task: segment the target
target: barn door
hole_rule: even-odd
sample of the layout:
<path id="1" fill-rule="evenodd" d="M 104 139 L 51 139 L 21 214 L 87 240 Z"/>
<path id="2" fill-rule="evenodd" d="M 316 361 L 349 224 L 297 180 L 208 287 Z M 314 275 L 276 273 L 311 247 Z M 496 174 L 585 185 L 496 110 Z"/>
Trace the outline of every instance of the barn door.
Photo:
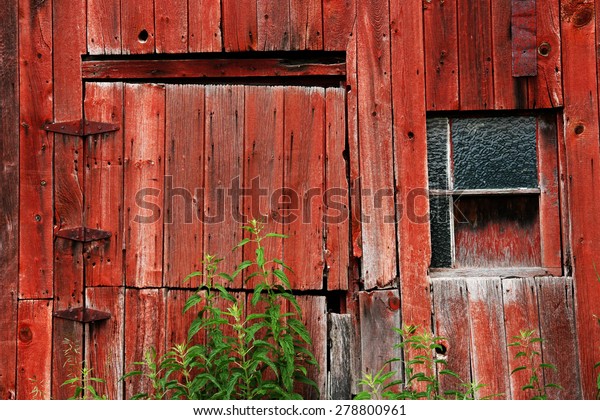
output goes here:
<path id="1" fill-rule="evenodd" d="M 96 373 L 119 388 L 106 390 L 110 396 L 130 396 L 141 388 L 131 378 L 124 384 L 116 380 L 144 356 L 144 351 L 152 346 L 160 353 L 173 344 L 183 342 L 191 319 L 182 317 L 183 304 L 199 283 L 182 281 L 187 274 L 200 269 L 204 253 L 226 257 L 222 270 L 230 272 L 244 259 L 252 258 L 252 249 L 231 250 L 243 237 L 241 224 L 252 218 L 264 220 L 268 231 L 287 234 L 289 239 L 271 239 L 267 246 L 269 255 L 283 258 L 295 271 L 289 277 L 294 290 L 311 290 L 320 295 L 307 300 L 301 297 L 300 304 L 313 335 L 314 349 L 322 366 L 326 366 L 326 290 L 347 290 L 350 247 L 347 174 L 344 153 L 346 143 L 345 90 L 340 88 L 222 85 L 141 84 L 88 82 L 85 86 L 85 120 L 109 122 L 121 126 L 119 131 L 88 136 L 84 139 L 84 224 L 89 228 L 112 232 L 109 239 L 86 243 L 84 276 L 86 307 L 112 313 L 112 318 L 105 323 L 92 324 L 86 332 L 86 360 Z M 250 299 L 254 284 L 237 279 L 229 286 L 241 298 Z M 326 370 L 313 374 L 322 389 L 325 385 Z"/>

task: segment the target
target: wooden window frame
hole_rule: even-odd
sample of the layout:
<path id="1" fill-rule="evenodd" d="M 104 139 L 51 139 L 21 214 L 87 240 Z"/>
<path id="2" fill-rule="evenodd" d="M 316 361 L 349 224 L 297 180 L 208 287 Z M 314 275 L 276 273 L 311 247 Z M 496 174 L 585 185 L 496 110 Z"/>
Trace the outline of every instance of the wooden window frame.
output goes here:
<path id="1" fill-rule="evenodd" d="M 564 276 L 561 222 L 561 212 L 563 204 L 560 189 L 559 164 L 559 145 L 560 141 L 558 113 L 550 112 L 518 113 L 503 113 L 481 114 L 475 113 L 454 113 L 450 115 L 428 115 L 428 118 L 444 117 L 449 121 L 456 118 L 519 116 L 532 116 L 536 118 L 536 145 L 538 188 L 496 189 L 452 189 L 450 184 L 448 190 L 429 190 L 430 196 L 448 195 L 452 196 L 463 195 L 476 196 L 497 195 L 539 195 L 540 251 L 541 267 L 459 267 L 429 268 L 429 276 L 433 278 L 460 277 L 515 277 Z M 455 264 L 454 207 L 452 201 L 450 205 L 451 228 L 452 264 Z M 450 142 L 448 171 L 452 171 L 452 146 Z M 447 141 L 452 142 L 451 134 Z"/>

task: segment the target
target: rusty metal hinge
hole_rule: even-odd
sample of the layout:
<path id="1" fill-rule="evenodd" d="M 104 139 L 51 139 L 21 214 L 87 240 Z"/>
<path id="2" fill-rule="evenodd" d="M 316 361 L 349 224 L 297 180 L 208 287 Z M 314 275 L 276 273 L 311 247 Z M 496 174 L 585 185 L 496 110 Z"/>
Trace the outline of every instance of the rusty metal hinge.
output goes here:
<path id="1" fill-rule="evenodd" d="M 73 321 L 83 323 L 92 323 L 106 320 L 111 318 L 111 314 L 109 313 L 87 308 L 81 307 L 58 311 L 53 313 L 54 317 Z"/>
<path id="2" fill-rule="evenodd" d="M 79 136 L 83 137 L 91 135 L 107 133 L 116 131 L 120 129 L 119 125 L 115 124 L 81 120 L 63 122 L 49 123 L 44 125 L 44 130 L 50 132 L 74 136 Z"/>
<path id="3" fill-rule="evenodd" d="M 84 243 L 103 240 L 110 238 L 112 234 L 111 232 L 95 229 L 84 227 L 75 227 L 77 228 L 66 229 L 62 229 L 55 232 L 55 236 L 61 238 Z"/>

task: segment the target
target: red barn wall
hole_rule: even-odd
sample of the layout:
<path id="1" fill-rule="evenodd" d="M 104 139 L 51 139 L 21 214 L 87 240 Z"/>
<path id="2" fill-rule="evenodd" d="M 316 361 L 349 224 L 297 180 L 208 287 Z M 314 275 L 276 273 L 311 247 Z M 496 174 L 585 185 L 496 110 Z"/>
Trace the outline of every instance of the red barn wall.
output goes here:
<path id="1" fill-rule="evenodd" d="M 46 398 L 66 398 L 63 340 L 85 343 L 76 363 L 86 360 L 109 384 L 105 391 L 114 399 L 130 395 L 130 385 L 116 382 L 147 344 L 165 348 L 184 326 L 177 314 L 188 291 L 165 277 L 162 259 L 155 261 L 158 268 L 140 282 L 129 282 L 134 256 L 111 245 L 102 258 L 118 259 L 109 267 L 84 245 L 55 237 L 55 229 L 81 226 L 87 212 L 125 238 L 124 215 L 105 211 L 103 200 L 89 211 L 84 192 L 94 189 L 93 177 L 85 181 L 84 143 L 77 137 L 46 132 L 45 123 L 82 119 L 84 98 L 98 98 L 88 104 L 98 118 L 110 118 L 128 97 L 117 90 L 84 91 L 82 56 L 144 55 L 160 61 L 171 54 L 210 58 L 240 57 L 236 53 L 273 52 L 274 56 L 296 51 L 317 61 L 331 52 L 345 51 L 346 128 L 351 220 L 337 232 L 341 239 L 330 247 L 337 252 L 336 286 L 325 288 L 322 281 L 306 289 L 301 300 L 322 368 L 317 378 L 325 398 L 328 383 L 338 375 L 334 353 L 327 363 L 328 300 L 341 300 L 332 310 L 350 314 L 355 335 L 350 341 L 354 375 L 377 369 L 394 354 L 392 328 L 404 323 L 424 326 L 448 338 L 448 363 L 465 378 L 488 384 L 484 394 L 502 393 L 506 398 L 523 398 L 518 380 L 508 375 L 514 361 L 506 345 L 520 329 L 535 329 L 547 340 L 543 346 L 543 359 L 562 368 L 549 381 L 562 383 L 564 390 L 552 390 L 554 398 L 596 398 L 593 364 L 600 359 L 600 331 L 593 316 L 600 313 L 600 288 L 594 268 L 600 249 L 599 171 L 593 169 L 600 156 L 596 32 L 600 21 L 595 16 L 599 3 L 591 0 L 536 0 L 537 76 L 513 77 L 510 0 L 295 0 L 283 5 L 267 0 L 184 0 L 174 1 L 60 0 L 26 1 L 8 0 L 2 11 L 0 101 L 0 182 L 2 186 L 0 244 L 0 398 L 35 398 L 34 387 Z M 427 112 L 518 110 L 553 109 L 559 117 L 559 163 L 562 210 L 562 247 L 566 277 L 525 278 L 429 278 L 430 248 L 427 199 L 414 201 L 414 191 L 427 189 L 427 161 L 426 116 Z M 88 326 L 53 317 L 53 312 L 83 305 L 112 313 L 110 321 Z M 151 92 L 138 104 L 161 109 L 160 96 Z M 112 170 L 112 183 L 125 178 L 124 188 L 135 188 L 122 173 Z M 388 191 L 379 204 L 365 191 Z M 102 266 L 102 274 L 88 275 L 94 261 Z M 108 148 L 102 152 L 118 158 L 118 151 Z M 109 138 L 123 142 L 119 131 Z M 115 108 L 101 108 L 109 99 Z"/>

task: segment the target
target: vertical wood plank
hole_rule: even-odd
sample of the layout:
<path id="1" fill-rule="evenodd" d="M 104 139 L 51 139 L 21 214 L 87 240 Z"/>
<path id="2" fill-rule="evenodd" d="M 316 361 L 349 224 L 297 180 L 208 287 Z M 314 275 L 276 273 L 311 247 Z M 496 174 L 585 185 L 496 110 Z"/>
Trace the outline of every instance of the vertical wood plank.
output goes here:
<path id="1" fill-rule="evenodd" d="M 478 397 L 500 394 L 495 398 L 510 399 L 511 395 L 506 347 L 505 329 L 503 315 L 501 281 L 496 278 L 471 278 L 467 284 L 469 307 L 469 313 L 471 324 L 471 349 L 473 381 L 488 385 L 478 392 Z"/>
<path id="2" fill-rule="evenodd" d="M 323 0 L 323 42 L 325 51 L 346 51 L 348 43 L 351 37 L 351 33 L 356 22 L 354 21 L 356 6 L 356 0 Z"/>
<path id="3" fill-rule="evenodd" d="M 457 0 L 432 0 L 424 2 L 424 34 L 425 44 L 426 90 L 427 110 L 457 110 L 459 106 L 459 79 L 457 11 Z"/>
<path id="4" fill-rule="evenodd" d="M 19 70 L 20 142 L 20 180 L 19 199 L 20 203 L 19 260 L 19 297 L 23 299 L 52 297 L 53 263 L 53 219 L 52 194 L 53 177 L 52 168 L 53 146 L 53 136 L 43 130 L 43 124 L 52 121 L 53 98 L 52 29 L 52 2 L 30 2 L 23 0 L 19 2 Z"/>
<path id="5" fill-rule="evenodd" d="M 574 260 L 575 288 L 577 306 L 576 319 L 583 387 L 583 398 L 595 399 L 597 391 L 593 365 L 600 360 L 600 332 L 594 314 L 600 314 L 600 290 L 594 265 L 598 263 L 600 252 L 600 208 L 600 191 L 595 186 L 600 184 L 600 172 L 594 168 L 600 160 L 600 153 L 598 119 L 598 87 L 597 75 L 594 68 L 597 64 L 596 27 L 600 20 L 596 22 L 594 18 L 594 6 L 593 2 L 563 1 L 561 5 L 561 27 L 563 62 L 564 108 L 566 155 L 570 193 L 571 233 Z"/>
<path id="6" fill-rule="evenodd" d="M 512 55 L 512 75 L 515 77 L 524 77 L 537 76 L 537 53 L 536 36 L 537 32 L 536 11 L 536 0 L 512 0 L 511 4 L 512 8 L 511 19 Z"/>
<path id="7" fill-rule="evenodd" d="M 52 399 L 62 400 L 67 399 L 73 395 L 73 388 L 61 385 L 69 378 L 80 373 L 83 353 L 83 325 L 79 323 L 54 317 L 53 322 L 52 345 Z M 84 306 L 83 292 L 84 288 L 82 244 L 57 238 L 56 243 L 54 297 L 54 312 Z M 74 351 L 65 352 L 69 347 L 73 347 Z M 55 172 L 58 177 L 61 172 Z"/>
<path id="8" fill-rule="evenodd" d="M 560 31 L 560 12 L 559 0 L 536 1 L 537 37 L 537 76 L 529 81 L 529 109 L 559 107 L 563 105 L 561 40 Z"/>
<path id="9" fill-rule="evenodd" d="M 124 326 L 125 340 L 125 372 L 140 369 L 132 363 L 143 361 L 146 352 L 153 348 L 159 356 L 165 353 L 166 332 L 165 315 L 166 289 L 127 289 L 125 293 L 125 322 Z M 125 379 L 125 398 L 128 399 L 138 393 L 152 392 L 152 388 L 148 379 L 136 375 Z"/>
<path id="10" fill-rule="evenodd" d="M 198 292 L 190 290 L 167 290 L 167 297 L 166 326 L 166 346 L 167 350 L 178 344 L 183 344 L 188 342 L 188 331 L 191 324 L 197 316 L 203 306 L 199 305 L 189 310 L 184 315 L 183 310 L 187 301 L 192 295 Z M 206 331 L 200 330 L 191 341 L 194 344 L 200 344 L 205 343 Z"/>
<path id="11" fill-rule="evenodd" d="M 393 328 L 400 328 L 400 301 L 398 292 L 394 290 L 385 291 L 359 292 L 360 318 L 360 332 L 362 361 L 361 372 L 374 374 L 384 367 L 384 363 L 388 360 L 401 357 L 401 350 L 393 347 L 400 342 L 400 337 L 393 332 Z M 391 365 L 387 365 L 387 370 L 394 370 L 399 372 L 397 379 L 401 379 L 400 370 L 400 364 L 396 362 Z"/>
<path id="12" fill-rule="evenodd" d="M 328 339 L 330 344 L 329 353 L 334 357 L 330 357 L 327 395 L 328 399 L 335 400 L 347 400 L 352 398 L 352 386 L 355 379 L 353 373 L 356 367 L 352 366 L 354 359 L 354 347 L 353 338 L 355 334 L 353 323 L 353 316 L 349 314 L 340 314 L 330 313 L 328 316 Z"/>
<path id="13" fill-rule="evenodd" d="M 187 0 L 154 0 L 154 14 L 156 34 L 156 53 L 183 53 L 188 51 L 188 4 Z"/>
<path id="14" fill-rule="evenodd" d="M 225 51 L 229 52 L 246 51 L 253 51 L 257 49 L 258 36 L 257 9 L 257 4 L 256 0 L 222 0 L 222 14 L 223 42 Z"/>
<path id="15" fill-rule="evenodd" d="M 233 193 L 232 184 L 238 191 L 243 181 L 244 102 L 244 86 L 206 86 L 205 113 L 205 175 L 204 216 L 204 252 L 225 259 L 220 268 L 223 272 L 232 273 L 242 257 L 240 248 L 232 253 L 232 248 L 242 239 L 242 232 L 240 225 L 242 221 L 241 210 L 241 195 Z M 239 277 L 231 287 L 242 288 L 242 282 Z"/>
<path id="16" fill-rule="evenodd" d="M 274 2 L 271 0 L 257 0 L 258 32 L 258 50 L 263 51 L 282 51 L 289 50 L 291 45 L 290 10 L 290 4 L 288 1 L 280 2 Z"/>
<path id="17" fill-rule="evenodd" d="M 285 103 L 284 184 L 289 197 L 286 206 L 286 212 L 289 218 L 284 225 L 284 232 L 288 237 L 284 244 L 285 262 L 295 271 L 289 274 L 290 281 L 294 290 L 317 290 L 322 288 L 324 267 L 322 210 L 323 206 L 325 134 L 325 89 L 317 88 L 291 87 L 286 90 Z"/>
<path id="18" fill-rule="evenodd" d="M 163 254 L 163 224 L 164 174 L 163 162 L 165 142 L 165 87 L 158 85 L 139 85 L 127 84 L 125 88 L 125 133 L 125 163 L 124 168 L 125 190 L 124 206 L 126 210 L 125 236 L 126 262 L 126 282 L 127 286 L 146 287 L 158 287 L 162 286 Z"/>
<path id="19" fill-rule="evenodd" d="M 82 108 L 81 57 L 86 51 L 86 41 L 83 29 L 86 23 L 86 7 L 85 0 L 54 0 L 53 5 L 53 42 L 62 47 L 53 50 L 54 66 L 54 121 L 68 121 L 81 119 L 83 115 Z M 83 138 L 54 134 L 54 201 L 55 223 L 59 229 L 80 227 L 86 224 L 83 219 L 84 187 L 84 156 Z M 55 242 L 54 267 L 55 274 L 54 285 L 55 311 L 83 305 L 84 269 L 82 244 L 57 238 Z M 64 381 L 81 370 L 82 354 L 83 328 L 81 324 L 56 318 L 53 323 L 53 348 L 52 399 L 66 399 L 72 395 L 71 389 L 61 386 Z M 70 353 L 65 353 L 65 339 L 78 349 Z"/>
<path id="20" fill-rule="evenodd" d="M 291 29 L 290 36 L 290 49 L 295 50 L 318 50 L 323 48 L 323 31 L 322 0 L 290 0 L 290 25 Z"/>
<path id="21" fill-rule="evenodd" d="M 490 109 L 494 107 L 494 95 L 492 53 L 492 28 L 490 0 L 457 0 L 458 12 L 459 68 L 460 110 L 475 110 Z"/>
<path id="22" fill-rule="evenodd" d="M 427 272 L 431 258 L 431 249 L 429 219 L 427 156 L 427 150 L 425 104 L 425 72 L 423 34 L 423 11 L 418 0 L 391 3 L 392 53 L 392 86 L 393 126 L 395 161 L 395 182 L 396 202 L 401 204 L 402 212 L 398 211 L 398 241 L 397 248 L 401 283 L 402 311 L 402 319 L 405 324 L 420 326 L 429 331 L 431 327 L 431 306 L 430 287 L 427 278 Z"/>
<path id="23" fill-rule="evenodd" d="M 105 321 L 88 324 L 86 331 L 85 352 L 86 367 L 93 369 L 93 376 L 104 379 L 105 384 L 96 384 L 96 390 L 111 399 L 124 399 L 124 382 L 120 380 L 124 373 L 124 367 L 125 325 L 124 321 L 125 311 L 125 291 L 123 287 L 87 287 L 86 292 L 86 301 L 89 308 L 110 313 L 112 317 Z M 136 318 L 138 314 L 134 313 L 130 317 Z M 133 330 L 136 330 L 137 325 L 133 323 Z"/>
<path id="24" fill-rule="evenodd" d="M 395 216 L 394 195 L 393 159 L 381 159 L 382 156 L 393 156 L 392 133 L 392 111 L 390 69 L 390 19 L 388 3 L 379 1 L 370 0 L 357 2 L 357 14 L 358 18 L 357 39 L 358 127 L 359 131 L 362 222 L 362 274 L 365 289 L 393 286 L 397 281 Z"/>
<path id="25" fill-rule="evenodd" d="M 189 40 L 189 52 L 220 52 L 222 48 L 221 17 L 221 0 L 188 0 Z"/>
<path id="26" fill-rule="evenodd" d="M 504 306 L 504 316 L 507 344 L 516 341 L 515 336 L 519 336 L 521 331 L 530 330 L 534 330 L 534 337 L 541 337 L 539 324 L 540 320 L 538 314 L 542 314 L 542 317 L 548 317 L 547 313 L 539 312 L 537 291 L 534 279 L 526 278 L 521 279 L 515 278 L 502 279 L 503 298 Z M 523 391 L 521 388 L 529 382 L 529 370 L 510 375 L 510 380 L 511 394 L 513 399 L 518 400 L 530 399 L 533 394 L 529 391 Z M 523 363 L 525 359 L 515 359 L 516 353 L 523 350 L 516 347 L 507 347 L 508 353 L 508 368 L 510 372 Z M 535 347 L 537 351 L 541 352 L 541 347 L 538 343 Z M 541 363 L 542 361 L 539 356 L 534 363 Z"/>
<path id="27" fill-rule="evenodd" d="M 164 249 L 164 284 L 173 287 L 197 287 L 199 279 L 195 278 L 186 283 L 182 280 L 192 272 L 202 270 L 203 250 L 203 232 L 202 221 L 203 198 L 202 194 L 204 161 L 204 88 L 200 86 L 178 85 L 168 85 L 166 89 L 166 137 Z"/>
<path id="28" fill-rule="evenodd" d="M 20 300 L 18 306 L 17 366 L 17 391 L 16 398 L 20 400 L 37 399 L 49 399 L 51 394 L 51 371 L 52 349 L 52 300 Z"/>
<path id="29" fill-rule="evenodd" d="M 283 172 L 284 106 L 284 88 L 252 87 L 248 85 L 245 89 L 245 133 L 244 156 L 244 186 L 246 193 L 244 201 L 245 215 L 248 220 L 255 219 L 266 223 L 264 233 L 283 233 L 282 218 L 286 216 L 282 211 L 282 204 L 276 192 L 282 193 L 283 183 Z M 270 238 L 265 241 L 265 254 L 273 258 L 281 259 L 283 255 L 283 241 L 278 238 Z M 255 247 L 248 243 L 243 250 L 244 260 L 255 260 Z M 253 288 L 259 279 L 250 279 L 246 287 Z"/>
<path id="30" fill-rule="evenodd" d="M 0 28 L 0 87 L 0 164 L 3 169 L 0 173 L 0 185 L 2 185 L 2 195 L 0 199 L 0 218 L 3 222 L 0 232 L 0 271 L 2 278 L 0 282 L 0 326 L 0 352 L 3 356 L 0 360 L 0 400 L 16 399 L 16 383 L 17 291 L 19 279 L 19 243 L 19 123 L 18 28 L 18 1 L 14 0 L 4 3 L 3 24 Z"/>
<path id="31" fill-rule="evenodd" d="M 120 286 L 124 284 L 123 269 L 123 240 L 124 212 L 123 205 L 124 155 L 124 134 L 123 83 L 86 83 L 85 112 L 86 119 L 94 121 L 109 122 L 121 126 L 120 131 L 92 136 L 83 140 L 85 145 L 85 196 L 85 222 L 88 227 L 111 232 L 111 237 L 107 240 L 86 244 L 85 272 L 86 276 L 86 286 Z"/>
<path id="32" fill-rule="evenodd" d="M 122 43 L 122 54 L 136 54 L 153 53 L 155 49 L 155 36 L 154 5 L 152 1 L 121 1 L 121 21 Z"/>
<path id="33" fill-rule="evenodd" d="M 345 91 L 340 88 L 326 90 L 326 159 L 325 163 L 326 171 L 325 176 L 326 180 L 325 191 L 324 221 L 326 232 L 326 240 L 325 251 L 328 274 L 327 275 L 327 290 L 348 290 L 350 248 L 350 231 L 349 189 L 347 177 L 347 162 L 345 158 L 346 146 L 346 122 Z"/>
<path id="34" fill-rule="evenodd" d="M 444 344 L 447 350 L 447 364 L 439 367 L 455 372 L 460 376 L 460 380 L 447 375 L 440 375 L 439 378 L 441 391 L 460 390 L 460 383 L 471 382 L 471 363 L 470 344 L 471 334 L 469 320 L 469 313 L 467 293 L 467 283 L 462 279 L 432 279 L 433 297 L 434 329 L 436 335 L 445 338 Z"/>
<path id="35" fill-rule="evenodd" d="M 491 5 L 492 27 L 492 36 L 493 52 L 492 52 L 494 72 L 493 76 L 494 96 L 494 103 L 490 103 L 488 108 L 503 109 L 517 109 L 526 108 L 528 101 L 528 79 L 521 77 L 513 77 L 513 73 L 512 69 L 513 63 L 512 53 L 513 43 L 513 37 L 511 32 L 512 26 L 512 1 L 492 1 Z M 464 93 L 461 90 L 461 95 L 468 94 L 468 92 Z M 480 51 L 479 54 L 485 54 L 485 51 Z"/>
<path id="36" fill-rule="evenodd" d="M 579 366 L 577 354 L 577 344 L 574 314 L 573 287 L 571 278 L 565 278 L 553 277 L 551 278 L 536 278 L 537 292 L 539 297 L 540 313 L 540 325 L 541 335 L 545 340 L 542 344 L 542 357 L 544 363 L 554 364 L 557 368 L 557 372 L 547 369 L 544 373 L 545 384 L 552 383 L 561 385 L 563 389 L 549 388 L 547 392 L 550 399 L 570 400 L 583 398 Z M 582 376 L 586 374 L 585 369 L 581 369 Z"/>
<path id="37" fill-rule="evenodd" d="M 539 115 L 537 124 L 539 183 L 541 191 L 540 200 L 540 220 L 541 258 L 543 267 L 560 268 L 562 263 L 561 244 L 559 176 L 558 165 L 558 141 L 556 121 L 556 115 Z"/>
<path id="38" fill-rule="evenodd" d="M 302 319 L 307 329 L 312 340 L 312 351 L 318 363 L 318 366 L 307 366 L 308 373 L 308 377 L 317 383 L 318 387 L 318 391 L 312 387 L 302 384 L 298 384 L 295 391 L 299 393 L 306 399 L 325 399 L 327 395 L 326 391 L 328 350 L 327 329 L 327 315 L 326 300 L 325 296 L 298 296 L 297 300 L 302 312 Z"/>
<path id="39" fill-rule="evenodd" d="M 104 54 L 120 54 L 122 50 L 121 47 L 121 4 L 120 0 L 87 0 L 87 51 L 91 54 L 99 55 Z"/>

